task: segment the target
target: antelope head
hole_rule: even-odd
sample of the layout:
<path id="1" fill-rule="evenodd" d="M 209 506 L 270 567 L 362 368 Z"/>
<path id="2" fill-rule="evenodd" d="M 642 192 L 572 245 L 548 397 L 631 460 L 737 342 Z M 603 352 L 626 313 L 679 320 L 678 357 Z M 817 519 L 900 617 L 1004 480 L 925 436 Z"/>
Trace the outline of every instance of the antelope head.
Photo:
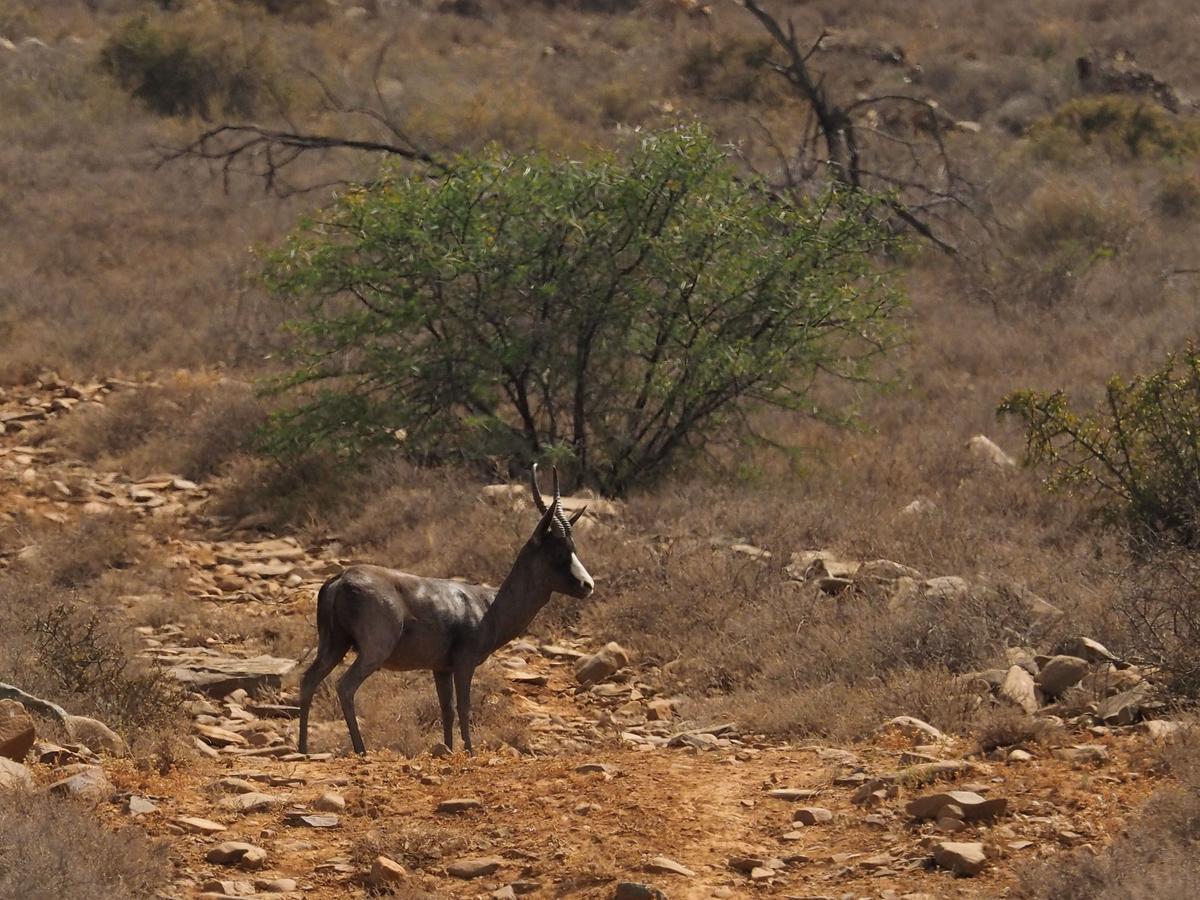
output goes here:
<path id="1" fill-rule="evenodd" d="M 543 516 L 528 543 L 540 551 L 538 556 L 543 567 L 543 574 L 552 590 L 577 599 L 584 599 L 593 592 L 594 582 L 577 555 L 571 528 L 585 511 L 583 507 L 568 518 L 563 512 L 557 468 L 553 469 L 554 497 L 549 506 L 544 501 L 537 480 L 537 464 L 531 469 L 531 485 L 534 501 Z"/>

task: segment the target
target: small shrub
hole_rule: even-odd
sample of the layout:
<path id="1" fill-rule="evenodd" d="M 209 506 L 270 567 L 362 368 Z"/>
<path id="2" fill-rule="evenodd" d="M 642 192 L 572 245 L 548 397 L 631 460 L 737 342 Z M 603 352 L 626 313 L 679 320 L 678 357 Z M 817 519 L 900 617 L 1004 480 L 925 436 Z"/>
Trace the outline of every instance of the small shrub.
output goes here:
<path id="1" fill-rule="evenodd" d="M 1052 184 L 1041 187 L 1030 197 L 1026 211 L 1020 223 L 1015 248 L 1024 254 L 1045 257 L 1064 254 L 1081 263 L 1117 253 L 1127 241 L 1133 226 L 1132 213 L 1125 207 L 1111 200 L 1103 199 L 1091 189 Z"/>
<path id="2" fill-rule="evenodd" d="M 1193 217 L 1200 209 L 1200 180 L 1192 176 L 1179 172 L 1174 172 L 1162 177 L 1154 199 L 1154 209 L 1163 216 L 1174 219 Z"/>
<path id="3" fill-rule="evenodd" d="M 112 832 L 97 822 L 94 811 L 74 802 L 45 795 L 8 794 L 0 803 L 0 896 L 30 900 L 58 900 L 67 896 L 79 900 L 126 900 L 156 896 L 166 885 L 171 870 L 164 844 L 150 841 L 140 830 L 131 826 Z"/>
<path id="4" fill-rule="evenodd" d="M 1030 131 L 1029 140 L 1035 156 L 1066 164 L 1078 162 L 1079 151 L 1086 147 L 1097 147 L 1111 156 L 1124 159 L 1191 156 L 1200 151 L 1200 123 L 1174 116 L 1159 105 L 1122 95 L 1107 95 L 1073 99 L 1064 104 L 1048 119 L 1036 123 Z"/>
<path id="5" fill-rule="evenodd" d="M 721 40 L 702 40 L 688 45 L 679 66 L 679 76 L 684 88 L 690 92 L 717 100 L 747 103 L 777 99 L 781 81 L 769 67 L 772 42 L 766 39 L 734 36 Z"/>
<path id="6" fill-rule="evenodd" d="M 199 29 L 158 25 L 145 15 L 128 22 L 111 36 L 102 48 L 100 62 L 119 84 L 160 115 L 197 115 L 207 119 L 216 110 L 232 116 L 246 116 L 253 113 L 271 91 L 265 44 L 260 43 L 250 46 L 239 45 L 224 36 L 203 34 Z"/>
<path id="7" fill-rule="evenodd" d="M 1114 604 L 1117 613 L 1125 624 L 1130 649 L 1159 668 L 1172 695 L 1195 699 L 1200 697 L 1200 558 L 1194 552 L 1179 550 L 1170 553 L 1158 554 L 1150 561 L 1132 568 L 1126 575 L 1126 584 Z"/>
<path id="8" fill-rule="evenodd" d="M 326 0 L 238 0 L 241 4 L 261 9 L 271 15 L 310 25 L 329 19 L 332 14 L 331 4 Z"/>
<path id="9" fill-rule="evenodd" d="M 1104 404 L 1094 412 L 1081 414 L 1071 408 L 1063 392 L 1016 391 L 1003 399 L 998 411 L 1021 419 L 1026 430 L 1026 454 L 1030 464 L 1049 466 L 1047 482 L 1050 487 L 1078 488 L 1092 492 L 1107 513 L 1128 523 L 1139 536 L 1191 546 L 1199 536 L 1197 513 L 1200 509 L 1200 350 L 1191 345 L 1179 353 L 1172 353 L 1158 370 L 1127 383 L 1116 376 L 1108 382 Z"/>

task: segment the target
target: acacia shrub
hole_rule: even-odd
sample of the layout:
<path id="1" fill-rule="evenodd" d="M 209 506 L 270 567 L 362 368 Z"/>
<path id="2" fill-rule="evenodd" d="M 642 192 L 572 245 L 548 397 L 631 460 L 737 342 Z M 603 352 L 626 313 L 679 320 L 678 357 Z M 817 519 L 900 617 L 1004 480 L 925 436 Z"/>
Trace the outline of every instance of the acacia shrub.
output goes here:
<path id="1" fill-rule="evenodd" d="M 349 454 L 399 441 L 416 458 L 438 460 L 498 456 L 523 465 L 536 458 L 554 458 L 580 481 L 613 495 L 650 481 L 707 445 L 742 431 L 747 407 L 765 404 L 818 413 L 810 388 L 820 374 L 865 379 L 873 359 L 892 344 L 899 293 L 887 285 L 874 260 L 891 241 L 880 203 L 866 194 L 829 192 L 797 205 L 779 202 L 739 176 L 721 148 L 700 128 L 683 128 L 646 136 L 626 158 L 603 154 L 586 161 L 492 152 L 459 157 L 438 180 L 386 170 L 376 183 L 344 192 L 323 214 L 307 220 L 267 263 L 267 282 L 277 297 L 293 305 L 291 373 L 276 383 L 278 390 L 301 389 L 301 403 L 277 416 L 267 444 L 277 452 L 298 452 L 320 443 Z"/>

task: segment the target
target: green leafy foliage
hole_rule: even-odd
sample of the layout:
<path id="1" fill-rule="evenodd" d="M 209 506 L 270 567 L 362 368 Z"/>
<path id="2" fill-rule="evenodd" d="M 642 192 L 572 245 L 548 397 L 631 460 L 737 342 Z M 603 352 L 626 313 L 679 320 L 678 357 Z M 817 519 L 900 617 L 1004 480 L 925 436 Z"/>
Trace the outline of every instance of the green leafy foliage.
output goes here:
<path id="1" fill-rule="evenodd" d="M 1169 354 L 1160 369 L 1127 382 L 1115 377 L 1108 382 L 1102 407 L 1087 415 L 1073 410 L 1062 391 L 1047 394 L 1030 391 L 1015 392 L 1002 400 L 1000 411 L 1022 418 L 1027 432 L 1027 453 L 1030 463 L 1049 465 L 1051 486 L 1084 488 L 1095 491 L 1109 514 L 1127 520 L 1139 535 L 1173 543 L 1194 544 L 1198 536 L 1197 513 L 1200 508 L 1200 350 L 1191 344 L 1178 354 Z"/>
<path id="2" fill-rule="evenodd" d="M 459 158 L 439 181 L 388 171 L 375 184 L 346 192 L 320 217 L 307 221 L 268 262 L 267 282 L 280 298 L 295 304 L 293 370 L 278 388 L 307 388 L 301 406 L 277 418 L 269 440 L 275 451 L 297 451 L 322 442 L 350 454 L 401 435 L 406 448 L 420 458 L 498 456 L 521 462 L 549 455 L 586 483 L 618 495 L 728 433 L 748 404 L 765 403 L 816 412 L 807 388 L 820 372 L 859 379 L 894 337 L 889 318 L 901 300 L 871 263 L 890 240 L 875 199 L 832 192 L 801 206 L 780 204 L 738 178 L 722 150 L 699 128 L 648 135 L 626 159 L 605 155 L 585 162 L 493 153 Z"/>

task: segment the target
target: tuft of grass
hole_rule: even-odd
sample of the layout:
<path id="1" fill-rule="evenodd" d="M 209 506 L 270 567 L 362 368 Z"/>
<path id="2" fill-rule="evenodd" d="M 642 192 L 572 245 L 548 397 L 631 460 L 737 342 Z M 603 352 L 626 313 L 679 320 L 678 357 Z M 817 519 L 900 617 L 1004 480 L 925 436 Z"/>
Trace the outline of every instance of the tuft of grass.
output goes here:
<path id="1" fill-rule="evenodd" d="M 171 872 L 164 845 L 150 840 L 138 828 L 128 827 L 112 832 L 98 823 L 93 810 L 69 800 L 62 800 L 46 795 L 8 794 L 0 807 L 0 896 L 33 900 L 57 900 L 66 896 L 81 900 L 132 900 L 152 896 L 165 887 Z"/>

